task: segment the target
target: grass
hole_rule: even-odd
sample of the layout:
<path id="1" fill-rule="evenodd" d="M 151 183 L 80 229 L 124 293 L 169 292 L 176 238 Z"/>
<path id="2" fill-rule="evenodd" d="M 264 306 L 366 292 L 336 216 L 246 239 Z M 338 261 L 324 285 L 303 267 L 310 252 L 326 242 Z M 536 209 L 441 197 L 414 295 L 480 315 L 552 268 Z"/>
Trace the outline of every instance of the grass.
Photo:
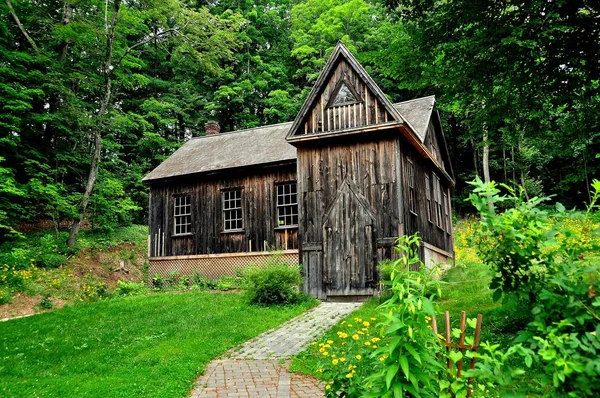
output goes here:
<path id="1" fill-rule="evenodd" d="M 268 307 L 248 306 L 241 295 L 197 291 L 182 294 L 172 293 L 157 294 L 145 297 L 129 297 L 67 307 L 50 313 L 0 323 L 0 396 L 23 397 L 39 396 L 44 397 L 182 397 L 188 395 L 195 380 L 209 361 L 237 345 L 301 313 L 310 307 L 313 303 L 282 307 Z"/>

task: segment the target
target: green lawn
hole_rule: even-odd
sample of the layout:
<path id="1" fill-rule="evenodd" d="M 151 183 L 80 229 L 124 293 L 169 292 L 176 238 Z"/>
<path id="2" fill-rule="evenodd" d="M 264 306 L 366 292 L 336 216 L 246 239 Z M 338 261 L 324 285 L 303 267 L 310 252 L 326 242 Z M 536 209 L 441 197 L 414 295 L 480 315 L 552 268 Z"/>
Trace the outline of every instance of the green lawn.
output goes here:
<path id="1" fill-rule="evenodd" d="M 273 327 L 311 307 L 314 303 L 285 307 L 264 307 L 248 306 L 240 295 L 206 292 L 156 294 L 151 296 L 122 298 L 68 307 L 53 312 L 0 323 L 0 397 L 182 397 L 188 394 L 195 380 L 209 361 L 236 345 Z"/>

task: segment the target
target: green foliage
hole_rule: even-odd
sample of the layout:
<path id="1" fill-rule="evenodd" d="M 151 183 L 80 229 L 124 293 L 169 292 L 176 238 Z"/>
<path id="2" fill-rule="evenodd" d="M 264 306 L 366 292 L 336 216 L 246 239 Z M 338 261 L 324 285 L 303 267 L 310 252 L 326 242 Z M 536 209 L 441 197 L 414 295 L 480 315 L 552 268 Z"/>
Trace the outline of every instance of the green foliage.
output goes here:
<path id="1" fill-rule="evenodd" d="M 303 296 L 300 292 L 299 287 L 303 280 L 300 274 L 299 267 L 290 265 L 276 256 L 272 256 L 265 266 L 252 266 L 243 270 L 243 286 L 246 290 L 247 299 L 250 303 L 262 305 L 275 305 L 292 304 L 297 303 L 303 300 Z"/>
<path id="2" fill-rule="evenodd" d="M 592 397 L 600 395 L 600 388 L 596 382 L 600 377 L 600 295 L 600 263 L 585 265 L 575 262 L 573 258 L 567 257 L 563 261 L 559 270 L 547 280 L 532 311 L 534 319 L 520 335 L 517 341 L 522 342 L 535 353 L 537 361 L 542 365 L 546 375 L 545 383 L 553 385 L 558 393 L 575 397 Z"/>
<path id="3" fill-rule="evenodd" d="M 131 282 L 119 280 L 117 284 L 117 291 L 119 296 L 132 296 L 145 294 L 150 291 L 147 286 L 144 282 Z"/>
<path id="4" fill-rule="evenodd" d="M 55 306 L 54 302 L 51 299 L 49 295 L 44 295 L 43 297 L 38 304 L 37 307 L 44 310 L 49 310 L 54 308 Z"/>
<path id="5" fill-rule="evenodd" d="M 478 178 L 473 182 L 469 183 L 475 187 L 469 199 L 481 215 L 481 229 L 476 233 L 475 239 L 478 252 L 483 261 L 489 265 L 494 273 L 490 288 L 495 290 L 494 299 L 500 299 L 503 294 L 513 293 L 521 298 L 534 301 L 541 286 L 540 282 L 544 279 L 546 274 L 554 265 L 558 253 L 553 250 L 547 250 L 551 225 L 548 212 L 539 209 L 539 205 L 548 199 L 535 197 L 525 201 L 521 190 L 518 195 L 509 186 L 502 185 L 511 193 L 510 197 L 499 195 L 500 191 L 495 183 L 485 184 Z M 514 206 L 499 214 L 495 213 L 498 205 L 509 200 Z"/>
<path id="6" fill-rule="evenodd" d="M 543 200 L 535 198 L 525 202 L 511 192 L 514 206 L 497 215 L 485 202 L 498 203 L 508 198 L 499 196 L 494 184 L 485 184 L 475 181 L 476 188 L 471 200 L 481 213 L 483 227 L 478 237 L 480 253 L 492 268 L 496 275 L 492 280 L 490 287 L 502 293 L 513 292 L 520 296 L 526 296 L 531 302 L 533 319 L 520 334 L 516 341 L 524 344 L 513 348 L 526 353 L 525 360 L 529 367 L 533 361 L 543 368 L 545 383 L 554 387 L 557 393 L 569 396 L 597 396 L 599 392 L 595 382 L 600 376 L 600 363 L 598 359 L 600 344 L 598 337 L 600 330 L 600 299 L 597 293 L 600 289 L 600 262 L 592 254 L 598 251 L 600 238 L 597 224 L 587 229 L 586 236 L 572 228 L 579 220 L 557 205 L 557 222 L 551 223 L 547 212 L 536 208 Z M 596 219 L 590 208 L 584 217 Z"/>
<path id="7" fill-rule="evenodd" d="M 382 337 L 388 344 L 375 350 L 374 359 L 382 362 L 382 368 L 366 380 L 366 396 L 381 397 L 401 396 L 405 395 L 438 397 L 439 387 L 436 382 L 438 372 L 444 368 L 437 359 L 436 354 L 441 348 L 438 338 L 433 331 L 430 323 L 436 312 L 433 301 L 436 294 L 427 294 L 431 289 L 441 294 L 438 282 L 431 280 L 414 247 L 419 245 L 420 239 L 416 236 L 405 236 L 400 238 L 396 248 L 405 255 L 396 261 L 399 268 L 405 272 L 393 271 L 391 275 L 391 286 L 392 296 L 380 306 L 385 319 L 382 325 Z M 414 264 L 420 266 L 420 271 L 409 271 Z"/>

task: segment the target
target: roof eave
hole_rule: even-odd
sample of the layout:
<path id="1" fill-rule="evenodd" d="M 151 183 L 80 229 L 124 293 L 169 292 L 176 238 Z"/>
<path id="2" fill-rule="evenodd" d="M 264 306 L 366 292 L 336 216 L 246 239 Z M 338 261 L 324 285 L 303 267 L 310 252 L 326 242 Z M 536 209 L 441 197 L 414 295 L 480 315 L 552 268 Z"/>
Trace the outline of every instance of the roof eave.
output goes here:
<path id="1" fill-rule="evenodd" d="M 290 159 L 282 160 L 274 162 L 265 163 L 231 167 L 223 168 L 219 169 L 179 174 L 156 178 L 146 178 L 142 179 L 142 183 L 149 186 L 169 182 L 176 179 L 194 177 L 213 176 L 229 172 L 237 171 L 241 171 L 249 169 L 265 169 L 273 167 L 283 166 L 295 164 L 297 162 L 297 158 L 292 158 Z"/>

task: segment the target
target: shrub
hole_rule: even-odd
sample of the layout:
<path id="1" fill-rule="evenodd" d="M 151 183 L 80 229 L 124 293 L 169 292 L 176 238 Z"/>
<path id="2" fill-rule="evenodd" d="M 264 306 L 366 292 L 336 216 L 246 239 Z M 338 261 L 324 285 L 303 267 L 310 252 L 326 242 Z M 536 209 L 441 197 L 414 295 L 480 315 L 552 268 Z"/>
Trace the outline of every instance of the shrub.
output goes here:
<path id="1" fill-rule="evenodd" d="M 583 215 L 565 211 L 564 207 L 557 205 L 557 213 L 552 216 L 538 208 L 545 199 L 534 198 L 526 201 L 507 187 L 512 197 L 501 197 L 494 183 L 484 184 L 479 180 L 473 183 L 476 187 L 470 198 L 482 215 L 482 227 L 477 236 L 479 252 L 495 273 L 490 287 L 495 290 L 494 297 L 511 292 L 528 299 L 534 320 L 528 323 L 524 331 L 520 332 L 517 340 L 536 363 L 544 369 L 546 385 L 553 385 L 558 394 L 570 396 L 598 396 L 600 392 L 597 381 L 600 377 L 600 314 L 598 310 L 600 306 L 600 267 L 597 257 L 588 257 L 588 252 L 597 250 L 600 239 L 598 235 L 597 214 L 591 213 L 595 208 L 600 182 L 593 186 L 595 192 L 587 213 Z M 487 206 L 487 200 L 496 203 L 511 200 L 515 206 L 499 214 Z"/>
<path id="2" fill-rule="evenodd" d="M 293 304 L 301 301 L 303 297 L 299 291 L 299 287 L 303 279 L 300 274 L 299 267 L 290 265 L 276 257 L 271 257 L 265 267 L 251 266 L 244 270 L 243 275 L 244 285 L 248 299 L 250 303 L 266 305 Z"/>
<path id="3" fill-rule="evenodd" d="M 44 296 L 40 301 L 38 304 L 38 306 L 40 309 L 44 309 L 49 310 L 54 308 L 54 303 L 51 299 L 49 295 L 44 295 Z"/>
<path id="4" fill-rule="evenodd" d="M 118 295 L 123 296 L 139 295 L 147 293 L 148 289 L 146 285 L 142 282 L 137 283 L 135 282 L 130 282 L 118 280 Z"/>

